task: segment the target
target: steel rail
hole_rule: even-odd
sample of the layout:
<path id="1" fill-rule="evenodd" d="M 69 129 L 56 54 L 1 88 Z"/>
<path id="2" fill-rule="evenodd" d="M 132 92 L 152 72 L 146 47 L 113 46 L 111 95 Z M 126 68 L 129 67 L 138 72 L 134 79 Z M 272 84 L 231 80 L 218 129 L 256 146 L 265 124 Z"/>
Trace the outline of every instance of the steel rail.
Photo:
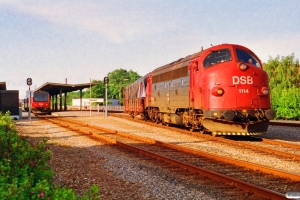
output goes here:
<path id="1" fill-rule="evenodd" d="M 276 175 L 281 177 L 290 179 L 294 181 L 300 181 L 300 175 L 298 174 L 288 172 L 271 168 L 269 167 L 257 164 L 239 160 L 218 155 L 202 151 L 176 145 L 148 138 L 142 137 L 136 135 L 132 135 L 119 131 L 117 131 L 105 128 L 98 126 L 92 125 L 85 123 L 79 121 L 66 119 L 64 118 L 60 118 L 60 120 L 88 127 L 108 133 L 112 133 L 116 134 L 132 139 L 141 141 L 166 147 L 176 150 L 181 151 L 186 153 L 190 153 L 195 155 L 204 157 L 218 161 L 227 163 L 253 170 L 258 170 L 265 173 L 270 174 Z M 89 134 L 84 131 L 85 130 L 82 131 L 86 133 L 87 134 Z"/>
<path id="2" fill-rule="evenodd" d="M 283 147 L 298 149 L 300 150 L 300 145 L 290 143 L 278 141 L 264 138 L 259 138 L 263 141 L 262 142 L 269 144 L 279 145 Z"/>
<path id="3" fill-rule="evenodd" d="M 226 143 L 232 145 L 236 145 L 251 149 L 258 151 L 266 152 L 277 155 L 289 158 L 295 160 L 299 160 L 300 162 L 300 155 L 281 151 L 275 149 L 254 145 L 252 144 L 239 142 L 235 141 L 231 141 L 227 139 L 218 137 L 213 137 L 208 135 L 200 134 L 195 132 L 191 132 L 189 131 L 176 128 L 173 128 L 168 126 L 168 130 L 169 129 L 186 134 L 192 135 L 196 137 Z M 263 142 L 271 144 L 271 143 L 284 146 L 289 148 L 293 148 L 300 149 L 300 145 L 292 144 L 283 142 L 268 140 L 269 139 L 260 138 Z M 149 122 L 145 122 L 153 126 L 160 127 L 162 128 L 162 126 Z M 113 115 L 117 117 L 119 116 Z"/>
<path id="4" fill-rule="evenodd" d="M 282 156 L 293 159 L 293 160 L 297 160 L 300 161 L 300 155 L 291 153 L 285 152 L 278 150 L 273 149 L 265 147 L 258 146 L 253 144 L 237 142 L 236 143 L 235 141 L 236 145 L 243 146 L 245 148 L 249 148 L 255 150 L 266 152 L 277 155 Z"/>
<path id="5" fill-rule="evenodd" d="M 270 120 L 269 125 L 286 126 L 299 127 L 300 127 L 300 121 L 288 122 L 282 122 L 274 120 L 272 121 L 271 122 Z"/>
<path id="6" fill-rule="evenodd" d="M 203 176 L 208 177 L 217 181 L 221 181 L 227 184 L 232 185 L 242 190 L 251 192 L 259 196 L 266 198 L 279 200 L 282 199 L 286 199 L 286 196 L 280 193 L 269 190 L 249 183 L 221 174 L 199 167 L 189 164 L 180 162 L 171 158 L 154 153 L 123 143 L 113 139 L 104 139 L 107 138 L 103 136 L 99 137 L 100 135 L 92 133 L 93 132 L 87 132 L 90 136 L 103 140 L 108 143 L 120 146 L 133 151 L 150 157 L 154 159 L 161 160 L 165 162 L 191 172 L 197 173 Z M 62 125 L 72 130 L 76 130 L 81 133 L 81 129 L 72 127 L 68 125 Z M 47 119 L 53 123 L 60 125 L 64 123 L 58 122 L 53 122 L 56 120 Z M 112 133 L 116 131 L 110 131 Z M 84 134 L 87 134 L 85 131 Z"/>

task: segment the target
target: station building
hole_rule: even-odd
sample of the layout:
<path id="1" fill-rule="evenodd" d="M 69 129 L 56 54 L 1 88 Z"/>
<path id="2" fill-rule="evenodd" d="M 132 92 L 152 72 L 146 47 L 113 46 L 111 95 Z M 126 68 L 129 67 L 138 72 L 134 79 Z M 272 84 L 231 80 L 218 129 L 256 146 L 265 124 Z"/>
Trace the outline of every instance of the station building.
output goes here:
<path id="1" fill-rule="evenodd" d="M 18 119 L 22 118 L 22 109 L 20 108 L 19 97 L 19 91 L 17 90 L 7 90 L 6 87 L 6 82 L 0 82 L 0 111 L 4 114 L 8 111 L 9 111 L 12 118 L 14 119 Z"/>

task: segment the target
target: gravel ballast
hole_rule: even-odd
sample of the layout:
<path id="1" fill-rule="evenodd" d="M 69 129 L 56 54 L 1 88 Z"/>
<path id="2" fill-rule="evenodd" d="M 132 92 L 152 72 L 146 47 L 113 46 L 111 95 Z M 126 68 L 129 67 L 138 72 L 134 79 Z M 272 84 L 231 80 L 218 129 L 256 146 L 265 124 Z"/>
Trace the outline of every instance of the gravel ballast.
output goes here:
<path id="1" fill-rule="evenodd" d="M 52 157 L 49 163 L 56 174 L 54 178 L 55 184 L 65 185 L 71 188 L 78 194 L 82 194 L 93 184 L 99 185 L 101 193 L 102 199 L 223 199 L 225 198 L 236 199 L 235 195 L 221 194 L 203 180 L 194 179 L 188 176 L 173 173 L 163 164 L 159 165 L 149 160 L 118 147 L 107 145 L 63 128 L 43 120 L 33 120 L 21 119 L 16 122 L 20 135 L 27 138 L 31 143 L 35 143 L 44 138 L 48 139 L 49 148 L 52 152 Z M 192 148 L 204 150 L 208 152 L 214 153 L 257 163 L 276 168 L 298 173 L 300 172 L 300 164 L 296 162 L 279 160 L 269 155 L 259 156 L 248 150 L 237 149 L 223 144 L 217 144 L 214 142 L 201 142 L 201 140 L 189 135 L 183 135 L 176 132 L 137 123 L 126 120 L 113 117 L 95 116 L 90 117 L 89 116 L 76 117 L 77 120 L 96 125 L 117 130 L 148 137 L 157 140 L 168 142 L 180 143 L 184 146 L 188 146 Z"/>

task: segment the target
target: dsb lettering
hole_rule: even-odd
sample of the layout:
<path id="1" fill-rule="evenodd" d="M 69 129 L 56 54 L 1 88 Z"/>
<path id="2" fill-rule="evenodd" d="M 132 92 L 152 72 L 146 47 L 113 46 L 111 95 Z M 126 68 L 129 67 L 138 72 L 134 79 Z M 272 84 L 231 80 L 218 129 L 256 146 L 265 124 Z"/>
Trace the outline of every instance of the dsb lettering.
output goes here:
<path id="1" fill-rule="evenodd" d="M 253 84 L 253 80 L 251 76 L 239 76 L 241 77 L 237 76 L 233 76 L 232 79 L 232 83 L 235 84 Z"/>

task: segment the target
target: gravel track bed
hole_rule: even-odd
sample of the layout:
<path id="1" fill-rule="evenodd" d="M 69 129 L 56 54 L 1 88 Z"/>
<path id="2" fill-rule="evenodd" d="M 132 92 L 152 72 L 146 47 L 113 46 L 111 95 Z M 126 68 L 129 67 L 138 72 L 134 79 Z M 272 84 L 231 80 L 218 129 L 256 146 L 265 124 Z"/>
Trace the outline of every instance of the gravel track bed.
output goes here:
<path id="1" fill-rule="evenodd" d="M 77 194 L 82 194 L 93 184 L 99 185 L 102 197 L 101 199 L 240 199 L 240 196 L 235 196 L 236 191 L 231 194 L 223 194 L 219 191 L 211 188 L 211 181 L 202 180 L 194 181 L 191 176 L 177 175 L 171 173 L 168 167 L 154 165 L 147 159 L 137 158 L 136 154 L 132 154 L 120 148 L 102 144 L 79 134 L 67 130 L 42 120 L 28 122 L 27 120 L 19 120 L 16 124 L 22 136 L 26 137 L 32 144 L 44 138 L 48 138 L 49 149 L 54 153 L 49 163 L 56 174 L 54 178 L 55 183 L 71 187 Z M 292 172 L 300 173 L 300 163 L 278 159 L 268 155 L 263 156 L 252 151 L 239 148 L 231 147 L 225 144 L 202 140 L 188 135 L 183 135 L 179 133 L 134 122 L 110 116 L 106 118 L 102 116 L 95 116 L 93 117 L 74 117 L 74 119 L 91 124 L 147 137 L 162 141 L 169 142 L 222 155 L 281 169 Z"/>
<path id="2" fill-rule="evenodd" d="M 208 141 L 204 139 L 196 138 L 194 136 L 186 135 L 172 131 L 155 127 L 149 125 L 145 125 L 137 122 L 133 122 L 128 120 L 115 117 L 109 116 L 109 120 L 103 118 L 99 118 L 95 117 L 89 119 L 88 123 L 101 126 L 112 129 L 142 136 L 150 138 L 161 141 L 168 142 L 195 149 L 198 149 L 206 152 L 213 153 L 224 156 L 258 164 L 294 173 L 300 174 L 300 162 L 289 159 L 282 158 L 278 158 L 272 155 L 259 153 L 259 151 L 255 152 L 250 149 L 245 149 L 241 147 L 237 147 L 226 144 L 213 141 Z M 87 121 L 84 117 L 79 119 L 79 117 L 75 120 L 83 121 Z M 276 137 L 274 130 L 273 130 L 273 137 Z M 293 134 L 289 134 L 289 140 L 293 135 Z M 285 127 L 284 132 L 290 129 Z M 296 132 L 290 131 L 290 133 L 294 133 Z M 282 129 L 278 132 L 281 133 Z"/>
<path id="3" fill-rule="evenodd" d="M 269 144 L 260 142 L 256 142 L 250 141 L 252 142 L 244 142 L 246 143 L 256 145 L 256 146 L 267 147 L 267 148 L 276 150 L 286 152 L 293 154 L 300 155 L 300 150 L 298 149 L 288 147 L 284 147 L 279 145 Z"/>
<path id="4" fill-rule="evenodd" d="M 264 138 L 273 139 L 284 140 L 284 141 L 299 145 L 300 145 L 300 128 L 298 127 L 290 127 L 282 126 L 270 125 L 268 129 L 268 133 L 263 135 Z"/>
<path id="5" fill-rule="evenodd" d="M 164 147 L 155 147 L 152 145 L 143 145 L 142 143 L 126 138 L 124 138 L 114 134 L 109 134 L 109 136 L 106 134 L 104 135 L 109 137 L 109 138 L 118 140 L 122 142 L 129 143 L 135 147 L 137 142 L 138 147 L 153 152 L 178 160 L 182 160 L 189 163 L 193 165 L 199 166 L 219 173 L 228 175 L 244 181 L 250 181 L 250 183 L 271 189 L 273 189 L 279 192 L 286 192 L 286 187 L 290 190 L 296 190 L 300 188 L 295 187 L 299 183 L 288 183 L 288 181 L 281 180 L 278 186 L 279 180 L 274 183 L 274 176 L 270 175 L 270 176 L 260 174 L 262 173 L 253 172 L 255 171 L 249 173 L 249 171 L 241 168 L 221 163 L 217 164 L 217 162 L 204 158 L 195 158 L 195 156 L 188 156 L 187 154 L 175 151 L 170 150 Z M 120 122 L 118 127 L 127 130 L 128 128 L 128 124 Z M 145 127 L 142 131 L 147 130 Z M 130 129 L 134 125 L 130 125 Z"/>
<path id="6" fill-rule="evenodd" d="M 171 172 L 167 167 L 163 167 L 152 164 L 148 159 L 141 158 L 137 158 L 136 154 L 132 154 L 120 148 L 102 144 L 89 138 L 57 126 L 46 121 L 40 120 L 33 120 L 30 122 L 23 120 L 19 120 L 16 124 L 21 136 L 27 138 L 33 145 L 44 138 L 49 139 L 47 143 L 49 148 L 52 152 L 52 157 L 49 163 L 52 168 L 55 172 L 54 183 L 66 186 L 73 189 L 78 194 L 83 194 L 93 184 L 99 185 L 102 199 L 200 199 L 238 199 L 241 197 L 236 197 L 234 193 L 230 195 L 219 193 L 209 185 L 210 181 L 201 180 L 197 181 L 191 181 L 191 176 L 177 175 Z"/>

